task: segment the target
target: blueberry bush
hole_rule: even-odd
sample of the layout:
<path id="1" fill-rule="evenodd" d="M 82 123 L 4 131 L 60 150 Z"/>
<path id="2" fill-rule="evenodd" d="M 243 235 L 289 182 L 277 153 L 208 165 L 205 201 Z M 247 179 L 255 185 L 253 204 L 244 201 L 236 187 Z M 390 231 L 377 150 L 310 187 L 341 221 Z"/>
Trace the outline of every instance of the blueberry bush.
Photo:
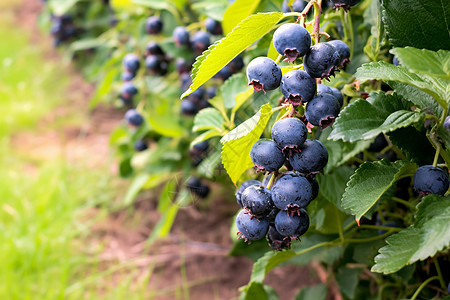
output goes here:
<path id="1" fill-rule="evenodd" d="M 159 210 L 161 218 L 149 240 L 167 235 L 178 210 L 198 198 L 208 198 L 235 186 L 236 216 L 230 232 L 234 243 L 230 255 L 247 255 L 255 261 L 248 285 L 241 288 L 241 299 L 277 299 L 274 289 L 263 284 L 266 274 L 281 264 L 305 265 L 313 261 L 328 274 L 322 283 L 299 291 L 296 299 L 359 299 L 449 299 L 447 288 L 450 278 L 450 202 L 449 187 L 450 145 L 449 115 L 450 93 L 450 3 L 445 1 L 343 0 L 282 1 L 278 0 L 163 0 L 49 1 L 41 20 L 64 51 L 98 87 L 92 102 L 93 107 L 101 101 L 108 101 L 124 111 L 124 124 L 112 131 L 110 142 L 120 163 L 120 175 L 132 179 L 122 206 L 131 205 L 139 191 L 153 189 L 160 191 Z"/>

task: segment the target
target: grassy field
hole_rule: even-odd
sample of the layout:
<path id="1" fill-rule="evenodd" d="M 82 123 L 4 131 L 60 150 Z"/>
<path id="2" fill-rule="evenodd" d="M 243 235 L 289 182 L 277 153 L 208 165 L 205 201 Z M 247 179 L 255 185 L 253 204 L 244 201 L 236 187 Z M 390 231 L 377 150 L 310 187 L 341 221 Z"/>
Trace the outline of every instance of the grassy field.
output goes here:
<path id="1" fill-rule="evenodd" d="M 129 282 L 126 276 L 118 285 L 108 282 L 114 269 L 100 270 L 95 254 L 100 251 L 101 245 L 94 249 L 88 250 L 85 243 L 93 220 L 86 217 L 88 209 L 112 199 L 112 191 L 106 169 L 88 170 L 82 164 L 71 164 L 62 156 L 36 160 L 32 149 L 19 149 L 21 144 L 20 137 L 23 132 L 39 135 L 41 130 L 37 124 L 57 106 L 64 104 L 64 97 L 69 80 L 68 71 L 56 61 L 44 60 L 41 47 L 30 44 L 28 33 L 15 25 L 11 8 L 13 2 L 9 0 L 0 4 L 0 40 L 9 42 L 0 44 L 0 110 L 2 114 L 0 121 L 0 286 L 0 299 L 125 299 L 144 299 L 144 289 L 136 291 L 130 297 Z M 43 44 L 51 44 L 51 40 L 44 40 Z M 13 136 L 17 142 L 12 143 Z M 118 265 L 115 269 L 125 267 Z"/>

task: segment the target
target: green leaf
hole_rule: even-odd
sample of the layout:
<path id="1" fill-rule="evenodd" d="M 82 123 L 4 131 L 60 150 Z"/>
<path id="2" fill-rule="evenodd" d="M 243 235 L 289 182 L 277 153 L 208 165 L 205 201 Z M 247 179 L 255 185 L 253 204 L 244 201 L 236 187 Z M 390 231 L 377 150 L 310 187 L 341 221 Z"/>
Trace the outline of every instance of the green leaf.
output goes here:
<path id="1" fill-rule="evenodd" d="M 431 78 L 425 74 L 418 74 L 410 72 L 404 67 L 392 65 L 383 61 L 378 62 L 374 62 L 362 65 L 357 71 L 354 76 L 358 79 L 363 80 L 371 80 L 373 79 L 387 81 L 397 81 L 411 85 L 432 96 L 443 108 L 447 107 L 450 100 L 450 95 L 447 91 L 448 86 L 438 78 Z"/>
<path id="2" fill-rule="evenodd" d="M 197 168 L 197 171 L 199 174 L 208 178 L 212 178 L 214 174 L 214 172 L 221 161 L 221 156 L 220 151 L 214 151 L 213 153 L 209 153 L 208 155 L 201 163 Z"/>
<path id="3" fill-rule="evenodd" d="M 225 108 L 230 109 L 234 108 L 236 105 L 236 97 L 240 94 L 245 92 L 249 90 L 248 84 L 247 83 L 247 79 L 245 75 L 241 73 L 234 75 L 225 82 L 220 88 L 220 93 L 223 99 Z"/>
<path id="4" fill-rule="evenodd" d="M 277 23 L 283 18 L 283 13 L 274 12 L 272 13 L 261 13 L 249 16 L 230 32 L 227 36 L 210 46 L 202 55 L 197 57 L 196 61 L 193 66 L 192 75 L 193 82 L 187 91 L 182 94 L 181 99 L 187 96 L 208 80 L 224 67 L 230 61 L 254 42 L 263 36 Z"/>
<path id="5" fill-rule="evenodd" d="M 239 299 L 242 300 L 252 300 L 254 299 L 269 300 L 268 296 L 266 292 L 262 283 L 252 282 L 249 285 L 244 288 L 241 295 Z"/>
<path id="6" fill-rule="evenodd" d="M 47 2 L 52 11 L 55 15 L 61 15 L 65 14 L 81 0 L 68 0 L 64 1 L 56 0 L 51 0 Z"/>
<path id="7" fill-rule="evenodd" d="M 264 104 L 255 115 L 231 131 L 220 140 L 223 145 L 222 152 L 222 162 L 227 172 L 234 184 L 238 181 L 241 175 L 249 168 L 253 166 L 253 164 L 250 158 L 250 151 L 255 142 L 258 141 L 266 126 L 268 121 L 273 113 L 270 104 Z"/>
<path id="8" fill-rule="evenodd" d="M 387 245 L 383 247 L 379 250 L 379 254 L 375 257 L 375 264 L 372 268 L 372 272 L 378 272 L 386 274 L 396 272 L 406 265 L 411 264 L 419 260 L 424 260 L 435 255 L 438 252 L 448 248 L 450 245 L 450 199 L 441 197 L 436 195 L 430 195 L 422 199 L 417 208 L 415 223 L 411 226 L 404 230 L 391 236 L 386 239 Z"/>
<path id="9" fill-rule="evenodd" d="M 133 3 L 147 7 L 157 10 L 169 9 L 169 8 L 171 5 L 172 4 L 167 1 L 155 0 L 132 0 Z"/>
<path id="10" fill-rule="evenodd" d="M 413 163 L 405 161 L 397 161 L 393 163 L 386 160 L 371 162 L 366 162 L 361 165 L 351 177 L 344 194 L 343 193 L 342 205 L 344 209 L 349 209 L 358 221 L 378 200 L 389 187 L 399 179 L 413 175 L 417 169 L 417 165 Z"/>
<path id="11" fill-rule="evenodd" d="M 445 78 L 450 80 L 450 75 L 449 70 L 444 68 L 450 63 L 450 51 L 440 50 L 436 52 L 425 49 L 418 49 L 411 47 L 407 47 L 405 48 L 396 48 L 389 51 L 396 56 L 402 66 L 408 68 L 410 72 L 414 72 L 426 74 L 432 76 L 436 76 Z"/>
<path id="12" fill-rule="evenodd" d="M 174 118 L 174 114 L 172 105 L 167 101 L 160 103 L 156 108 L 152 108 L 150 112 L 145 111 L 149 114 L 146 117 L 148 123 L 153 127 L 151 128 L 163 136 L 174 137 L 179 137 L 183 135 L 184 130 L 179 123 L 177 119 Z"/>
<path id="13" fill-rule="evenodd" d="M 351 299 L 354 299 L 355 294 L 359 281 L 359 276 L 362 270 L 363 269 L 353 269 L 347 268 L 343 266 L 338 269 L 336 276 L 336 280 L 338 284 L 340 291 L 346 296 Z"/>
<path id="14" fill-rule="evenodd" d="M 345 187 L 350 178 L 354 171 L 351 167 L 346 166 L 342 166 L 331 173 L 326 175 L 320 174 L 317 175 L 317 180 L 320 187 L 319 192 L 323 198 L 332 203 L 342 210 L 341 204 L 341 200 L 342 196 L 345 191 Z"/>
<path id="15" fill-rule="evenodd" d="M 325 300 L 327 296 L 328 290 L 327 286 L 323 284 L 318 284 L 316 285 L 302 288 L 297 295 L 296 295 L 294 300 Z"/>
<path id="16" fill-rule="evenodd" d="M 436 102 L 432 96 L 411 85 L 405 83 L 394 81 L 388 81 L 387 84 L 392 88 L 393 88 L 396 93 L 400 95 L 405 99 L 409 101 L 427 113 L 432 113 L 438 117 L 442 115 L 442 107 Z"/>
<path id="17" fill-rule="evenodd" d="M 319 247 L 312 250 L 308 251 L 289 260 L 289 263 L 293 263 L 299 265 L 307 265 L 313 260 L 327 264 L 332 265 L 342 258 L 345 248 L 340 245 L 339 246 L 329 247 Z M 313 234 L 307 233 L 307 236 L 302 236 L 300 243 L 293 243 L 292 250 L 298 253 L 298 252 L 307 250 L 317 246 L 319 244 L 328 243 L 334 240 L 338 235 Z M 314 204 L 314 200 L 308 207 L 309 211 L 310 206 Z"/>
<path id="18" fill-rule="evenodd" d="M 99 102 L 107 95 L 111 92 L 111 87 L 119 73 L 119 68 L 112 68 L 112 69 L 108 71 L 97 86 L 94 97 L 90 100 L 89 107 L 91 109 L 98 105 Z"/>
<path id="19" fill-rule="evenodd" d="M 310 217 L 310 222 L 318 232 L 325 234 L 337 234 L 342 229 L 344 220 L 348 217 L 347 214 L 338 209 L 335 205 L 327 201 L 321 197 L 319 197 L 308 206 L 308 210 Z"/>
<path id="20" fill-rule="evenodd" d="M 420 165 L 428 164 L 433 161 L 435 150 L 431 145 L 426 136 L 426 132 L 425 128 L 421 127 L 419 132 L 415 127 L 409 126 L 411 127 L 402 128 L 388 134 L 390 141 L 402 151 L 406 155 L 408 159 Z"/>
<path id="21" fill-rule="evenodd" d="M 203 1 L 196 2 L 192 4 L 192 7 L 198 14 L 205 15 L 219 21 L 222 21 L 223 19 L 224 14 L 228 6 L 228 1 L 224 0 L 218 1 L 203 0 Z"/>
<path id="22" fill-rule="evenodd" d="M 261 0 L 236 0 L 228 7 L 223 16 L 222 26 L 224 34 L 230 33 L 233 29 L 237 25 L 243 20 L 253 13 L 258 6 Z"/>
<path id="23" fill-rule="evenodd" d="M 393 46 L 400 47 L 410 46 L 418 48 L 423 48 L 433 50 L 445 49 L 450 50 L 450 6 L 447 1 L 439 0 L 405 0 L 401 1 L 395 0 L 384 0 L 382 3 L 382 19 L 390 42 Z"/>
<path id="24" fill-rule="evenodd" d="M 423 120 L 424 114 L 409 110 L 410 104 L 397 95 L 392 95 L 381 93 L 371 93 L 369 100 L 360 99 L 353 102 L 344 109 L 336 120 L 329 138 L 336 140 L 340 139 L 351 142 L 359 140 L 365 140 L 372 139 L 381 133 L 385 133 L 393 131 L 399 128 L 405 127 Z"/>
<path id="25" fill-rule="evenodd" d="M 221 114 L 217 109 L 213 108 L 206 108 L 201 110 L 196 114 L 192 131 L 196 132 L 197 131 L 210 130 L 215 130 L 219 132 L 223 129 L 223 124 L 225 121 Z"/>
<path id="26" fill-rule="evenodd" d="M 139 175 L 134 178 L 126 193 L 122 202 L 122 205 L 125 207 L 131 205 L 138 194 L 146 183 L 150 177 L 150 175 L 146 173 L 140 173 Z"/>
<path id="27" fill-rule="evenodd" d="M 251 87 L 237 95 L 235 99 L 236 99 L 236 104 L 233 108 L 232 110 L 233 114 L 235 112 L 253 95 L 254 91 L 253 87 Z"/>
<path id="28" fill-rule="evenodd" d="M 204 132 L 198 136 L 191 142 L 190 146 L 191 148 L 195 145 L 201 142 L 217 136 L 222 136 L 222 133 L 218 132 L 219 131 L 212 129 L 214 130 L 209 130 L 205 132 Z"/>
<path id="29" fill-rule="evenodd" d="M 263 283 L 264 280 L 267 273 L 280 264 L 285 261 L 295 256 L 295 252 L 291 250 L 284 250 L 286 251 L 276 252 L 272 251 L 268 252 L 256 262 L 253 266 L 251 277 L 251 282 Z"/>

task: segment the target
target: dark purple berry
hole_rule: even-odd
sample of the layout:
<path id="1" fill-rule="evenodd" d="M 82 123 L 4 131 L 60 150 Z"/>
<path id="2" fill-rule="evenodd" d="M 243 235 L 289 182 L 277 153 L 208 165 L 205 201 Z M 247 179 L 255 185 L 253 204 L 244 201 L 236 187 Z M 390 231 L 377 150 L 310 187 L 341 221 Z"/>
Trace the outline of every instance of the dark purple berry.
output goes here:
<path id="1" fill-rule="evenodd" d="M 309 182 L 306 178 L 296 174 L 292 173 L 288 174 L 285 174 L 277 180 L 272 189 L 272 198 L 274 205 L 278 208 L 282 210 L 287 210 L 295 215 L 299 208 L 303 208 L 307 206 L 312 200 L 313 193 L 311 184 Z"/>
<path id="2" fill-rule="evenodd" d="M 280 89 L 284 96 L 291 104 L 296 105 L 300 105 L 309 101 L 313 98 L 316 92 L 316 83 L 315 79 L 310 76 L 307 72 L 300 70 L 294 70 L 288 72 L 282 76 L 280 87 Z"/>
<path id="3" fill-rule="evenodd" d="M 134 74 L 137 72 L 140 66 L 140 63 L 139 58 L 136 54 L 132 53 L 125 55 L 125 57 L 123 59 L 123 65 L 126 70 Z"/>
<path id="4" fill-rule="evenodd" d="M 229 69 L 233 74 L 239 72 L 244 66 L 244 62 L 241 56 L 237 56 L 232 60 L 227 64 L 227 65 Z"/>
<path id="5" fill-rule="evenodd" d="M 374 142 L 372 142 L 368 149 L 368 151 L 375 152 L 379 152 L 388 146 L 388 143 L 383 133 L 381 133 L 375 138 Z"/>
<path id="6" fill-rule="evenodd" d="M 188 73 L 190 72 L 192 67 L 192 63 L 183 58 L 177 58 L 176 63 L 176 69 L 177 71 L 180 75 L 184 73 Z"/>
<path id="7" fill-rule="evenodd" d="M 311 176 L 307 177 L 308 180 L 311 185 L 312 189 L 312 200 L 313 200 L 318 196 L 319 192 L 319 185 L 317 181 L 314 176 Z"/>
<path id="8" fill-rule="evenodd" d="M 309 226 L 309 217 L 307 211 L 302 208 L 299 211 L 299 215 L 291 215 L 286 211 L 280 211 L 277 215 L 275 221 L 275 227 L 278 232 L 282 235 L 291 237 L 296 238 L 304 234 L 308 230 Z"/>
<path id="9" fill-rule="evenodd" d="M 325 84 L 317 84 L 317 94 L 324 94 L 322 93 L 333 95 L 338 101 L 340 105 L 341 108 L 343 104 L 343 97 L 340 91 L 336 88 L 324 85 Z"/>
<path id="10" fill-rule="evenodd" d="M 274 33 L 273 38 L 273 42 L 274 46 L 278 53 L 285 56 L 287 61 L 291 63 L 295 61 L 299 57 L 304 56 L 310 48 L 311 44 L 311 38 L 309 33 L 302 25 L 295 23 L 290 23 L 281 25 Z"/>
<path id="11" fill-rule="evenodd" d="M 145 28 L 148 34 L 158 34 L 162 31 L 163 25 L 163 24 L 160 18 L 156 16 L 152 16 L 147 19 L 145 24 Z"/>
<path id="12" fill-rule="evenodd" d="M 224 81 L 229 78 L 232 74 L 228 66 L 224 66 L 214 77 L 214 78 L 218 78 Z"/>
<path id="13" fill-rule="evenodd" d="M 222 34 L 222 28 L 221 23 L 211 18 L 207 18 L 205 21 L 205 26 L 208 32 L 212 34 L 213 35 L 218 35 Z"/>
<path id="14" fill-rule="evenodd" d="M 307 118 L 308 122 L 316 126 L 319 126 L 323 129 L 329 126 L 331 126 L 338 115 L 340 111 L 340 105 L 337 99 L 333 95 L 327 94 L 319 94 L 312 99 L 307 105 L 305 109 L 305 117 Z"/>
<path id="15" fill-rule="evenodd" d="M 128 81 L 132 80 L 136 76 L 135 74 L 128 71 L 123 71 L 121 75 L 121 79 L 124 81 Z"/>
<path id="16" fill-rule="evenodd" d="M 131 109 L 127 111 L 125 115 L 125 119 L 128 123 L 129 125 L 137 127 L 141 126 L 144 121 L 144 119 L 141 114 L 139 114 L 135 109 Z"/>
<path id="17" fill-rule="evenodd" d="M 208 99 L 211 99 L 215 97 L 216 95 L 216 87 L 214 86 L 212 86 L 208 88 L 206 94 Z"/>
<path id="18" fill-rule="evenodd" d="M 135 142 L 134 147 L 135 150 L 140 152 L 145 150 L 148 149 L 147 143 L 143 140 L 139 140 Z"/>
<path id="19" fill-rule="evenodd" d="M 183 45 L 185 46 L 189 46 L 190 44 L 190 35 L 186 28 L 182 26 L 179 26 L 175 28 L 173 32 L 173 37 L 176 44 L 179 47 Z"/>
<path id="20" fill-rule="evenodd" d="M 272 138 L 282 149 L 284 151 L 292 149 L 298 149 L 305 141 L 307 137 L 307 129 L 305 124 L 300 120 L 296 118 L 284 118 L 275 123 L 272 128 L 271 132 Z"/>
<path id="21" fill-rule="evenodd" d="M 253 185 L 261 185 L 261 182 L 257 180 L 248 180 L 244 182 L 243 182 L 239 188 L 236 192 L 235 196 L 236 196 L 237 203 L 242 207 L 243 207 L 241 199 L 242 199 L 242 194 L 246 188 L 247 188 Z"/>
<path id="22" fill-rule="evenodd" d="M 343 41 L 339 40 L 334 40 L 327 42 L 329 44 L 335 47 L 335 48 L 339 55 L 339 59 L 338 63 L 336 67 L 342 68 L 347 64 L 350 62 L 350 48 Z"/>
<path id="23" fill-rule="evenodd" d="M 255 143 L 251 149 L 250 154 L 252 162 L 256 165 L 254 167 L 257 171 L 268 172 L 272 172 L 276 171 L 283 166 L 285 160 L 285 156 L 282 151 L 281 147 L 272 140 L 270 139 L 260 139 Z"/>
<path id="24" fill-rule="evenodd" d="M 200 179 L 196 177 L 192 177 L 187 181 L 186 186 L 191 192 L 201 198 L 206 198 L 208 195 L 210 191 L 209 187 L 206 185 L 202 184 Z"/>
<path id="25" fill-rule="evenodd" d="M 124 82 L 122 87 L 121 94 L 121 98 L 124 99 L 129 100 L 133 98 L 138 92 L 138 90 L 134 84 L 130 82 Z"/>
<path id="26" fill-rule="evenodd" d="M 290 246 L 291 238 L 287 237 L 281 234 L 276 230 L 275 226 L 270 225 L 269 228 L 267 235 L 267 239 L 270 247 L 274 250 L 280 251 L 284 249 L 289 249 L 291 245 Z"/>
<path id="27" fill-rule="evenodd" d="M 302 12 L 308 3 L 306 1 L 302 0 L 295 0 L 292 4 L 290 8 L 287 4 L 289 0 L 284 0 L 282 6 L 282 11 L 285 12 Z M 313 11 L 313 8 L 311 8 L 310 13 L 312 9 Z M 292 7 L 292 11 L 291 9 Z"/>
<path id="28" fill-rule="evenodd" d="M 153 41 L 151 41 L 147 44 L 146 49 L 146 55 L 164 55 L 164 53 L 160 46 L 155 42 Z"/>
<path id="29" fill-rule="evenodd" d="M 333 95 L 337 99 L 340 106 L 341 108 L 343 105 L 343 97 L 342 93 L 338 89 L 334 87 L 330 87 L 331 90 Z"/>
<path id="30" fill-rule="evenodd" d="M 183 73 L 185 74 L 181 74 L 180 79 L 181 77 L 181 89 L 183 92 L 187 90 L 192 83 L 192 81 L 191 74 L 189 73 Z"/>
<path id="31" fill-rule="evenodd" d="M 305 175 L 316 174 L 323 170 L 328 161 L 328 152 L 326 148 L 320 141 L 316 140 L 307 139 L 304 144 L 300 148 L 300 152 L 294 152 L 289 156 L 289 160 L 293 168 L 297 171 Z"/>
<path id="32" fill-rule="evenodd" d="M 187 98 L 199 104 L 204 97 L 206 92 L 204 88 L 203 87 L 199 87 L 199 88 L 193 91 Z"/>
<path id="33" fill-rule="evenodd" d="M 444 121 L 443 126 L 443 128 L 450 131 L 450 116 L 447 116 Z"/>
<path id="34" fill-rule="evenodd" d="M 239 232 L 241 236 L 240 237 L 246 240 L 257 240 L 263 238 L 267 233 L 269 228 L 269 224 L 268 220 L 264 218 L 258 219 L 250 215 L 246 209 L 240 211 L 236 218 L 236 225 Z"/>
<path id="35" fill-rule="evenodd" d="M 181 102 L 181 113 L 186 116 L 192 116 L 196 115 L 199 110 L 197 103 L 196 103 L 190 99 L 186 99 Z"/>
<path id="36" fill-rule="evenodd" d="M 393 63 L 395 66 L 399 66 L 400 64 L 400 63 L 397 57 L 395 55 L 393 58 Z"/>
<path id="37" fill-rule="evenodd" d="M 339 54 L 335 48 L 331 45 L 327 43 L 318 43 L 310 48 L 310 51 L 304 56 L 303 63 L 306 72 L 311 76 L 315 78 L 323 78 L 328 79 L 329 76 L 334 76 L 334 73 L 337 69 L 336 65 L 338 64 L 340 58 Z"/>
<path id="38" fill-rule="evenodd" d="M 282 74 L 280 67 L 271 59 L 266 57 L 257 57 L 250 62 L 247 68 L 247 76 L 249 83 L 249 85 L 253 85 L 255 91 L 259 91 L 263 90 L 264 92 L 268 90 L 272 90 L 278 88 L 280 85 Z"/>
<path id="39" fill-rule="evenodd" d="M 191 46 L 195 53 L 195 54 L 199 55 L 200 54 L 208 48 L 210 44 L 210 38 L 207 32 L 201 31 L 197 31 L 193 36 L 191 42 Z"/>
<path id="40" fill-rule="evenodd" d="M 437 194 L 442 196 L 446 193 L 449 188 L 449 180 L 448 173 L 441 168 L 430 165 L 425 165 L 418 168 L 413 177 L 413 184 L 414 190 L 422 195 L 433 194 Z"/>
<path id="41" fill-rule="evenodd" d="M 158 75 L 164 75 L 166 74 L 168 69 L 168 65 L 166 61 L 160 56 L 154 55 L 150 55 L 146 57 L 145 64 L 146 68 L 151 74 Z"/>
<path id="42" fill-rule="evenodd" d="M 241 199 L 242 206 L 246 209 L 249 210 L 252 215 L 259 219 L 264 217 L 272 211 L 273 205 L 272 199 L 271 190 L 268 189 L 261 185 L 253 185 L 246 188 L 242 194 Z"/>

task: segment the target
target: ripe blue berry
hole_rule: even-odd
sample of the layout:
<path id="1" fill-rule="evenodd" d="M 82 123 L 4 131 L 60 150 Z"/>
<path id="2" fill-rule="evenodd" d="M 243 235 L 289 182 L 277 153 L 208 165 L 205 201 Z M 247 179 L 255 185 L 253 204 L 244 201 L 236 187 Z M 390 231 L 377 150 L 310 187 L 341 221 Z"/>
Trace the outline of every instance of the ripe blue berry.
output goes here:
<path id="1" fill-rule="evenodd" d="M 316 92 L 316 83 L 315 79 L 310 76 L 307 72 L 300 70 L 292 70 L 283 75 L 281 80 L 280 89 L 284 96 L 291 104 L 296 105 L 300 105 L 309 101 L 313 98 Z"/>
<path id="2" fill-rule="evenodd" d="M 271 131 L 272 138 L 284 151 L 288 149 L 298 149 L 305 141 L 307 137 L 307 132 L 306 125 L 300 120 L 296 118 L 284 118 L 275 123 Z"/>
<path id="3" fill-rule="evenodd" d="M 343 104 L 343 98 L 342 94 L 338 89 L 334 87 L 330 87 L 323 84 L 317 84 L 317 95 L 322 94 L 324 93 L 332 95 L 337 99 L 340 105 L 341 108 Z"/>
<path id="4" fill-rule="evenodd" d="M 252 185 L 244 190 L 242 194 L 241 201 L 244 208 L 250 211 L 250 213 L 258 219 L 263 218 L 272 211 L 273 205 L 271 193 L 271 190 L 268 189 L 261 185 Z"/>
<path id="5" fill-rule="evenodd" d="M 248 180 L 244 182 L 243 182 L 235 194 L 237 202 L 241 207 L 243 207 L 242 200 L 242 194 L 246 188 L 247 188 L 254 185 L 261 185 L 261 182 L 257 180 Z"/>
<path id="6" fill-rule="evenodd" d="M 192 63 L 183 58 L 177 58 L 176 63 L 176 69 L 177 71 L 180 75 L 184 73 L 188 73 L 190 72 L 192 67 Z"/>
<path id="7" fill-rule="evenodd" d="M 121 75 L 121 79 L 124 81 L 129 81 L 133 79 L 136 75 L 135 74 L 128 71 L 123 71 Z"/>
<path id="8" fill-rule="evenodd" d="M 285 55 L 287 60 L 291 63 L 295 61 L 299 57 L 304 56 L 309 49 L 311 45 L 311 38 L 309 33 L 302 25 L 295 23 L 289 23 L 281 26 L 274 32 L 273 39 L 273 43 L 275 48 L 280 55 Z"/>
<path id="9" fill-rule="evenodd" d="M 340 111 L 340 105 L 337 99 L 333 95 L 327 94 L 319 94 L 312 99 L 307 105 L 305 109 L 305 115 L 309 123 L 310 123 L 316 126 L 319 126 L 323 129 L 329 126 L 331 126 L 338 115 Z"/>
<path id="10" fill-rule="evenodd" d="M 181 106 L 181 113 L 186 116 L 192 116 L 196 115 L 199 110 L 197 103 L 190 99 L 186 99 L 182 101 Z"/>
<path id="11" fill-rule="evenodd" d="M 337 70 L 336 65 L 338 64 L 340 56 L 336 49 L 331 45 L 327 43 L 318 43 L 310 48 L 310 50 L 304 57 L 303 64 L 306 72 L 311 76 L 315 78 L 326 78 L 326 79 L 330 76 L 334 76 L 334 72 Z"/>
<path id="12" fill-rule="evenodd" d="M 296 238 L 304 234 L 308 230 L 309 226 L 309 218 L 308 214 L 306 210 L 301 208 L 299 211 L 299 215 L 295 215 L 291 216 L 288 212 L 284 211 L 280 211 L 277 215 L 275 221 L 275 227 L 278 232 L 282 235 L 291 237 Z"/>
<path id="13" fill-rule="evenodd" d="M 199 88 L 193 91 L 187 98 L 197 103 L 201 103 L 200 102 L 204 97 L 206 92 L 204 88 L 203 87 L 199 87 Z"/>
<path id="14" fill-rule="evenodd" d="M 155 42 L 153 41 L 151 41 L 147 44 L 146 49 L 146 55 L 164 55 L 164 53 L 160 46 Z"/>
<path id="15" fill-rule="evenodd" d="M 190 45 L 190 35 L 186 28 L 182 26 L 179 26 L 175 28 L 173 32 L 173 37 L 176 44 L 179 47 L 183 45 L 186 46 Z"/>
<path id="16" fill-rule="evenodd" d="M 165 62 L 161 56 L 154 55 L 150 55 L 146 57 L 145 64 L 146 68 L 151 74 L 158 75 L 164 75 L 166 74 L 168 69 L 168 65 L 166 61 Z"/>
<path id="17" fill-rule="evenodd" d="M 195 54 L 199 55 L 200 54 L 208 48 L 210 44 L 210 38 L 207 32 L 202 31 L 198 31 L 193 35 L 191 43 L 192 49 L 194 50 Z"/>
<path id="18" fill-rule="evenodd" d="M 447 116 L 444 121 L 443 126 L 443 128 L 449 130 L 450 132 L 450 116 Z"/>
<path id="19" fill-rule="evenodd" d="M 311 176 L 307 177 L 308 180 L 311 185 L 312 189 L 312 200 L 313 200 L 318 196 L 319 190 L 319 185 L 317 181 L 314 176 Z"/>
<path id="20" fill-rule="evenodd" d="M 131 100 L 138 92 L 138 90 L 134 84 L 130 82 L 125 82 L 122 87 L 121 94 L 121 98 L 124 100 Z"/>
<path id="21" fill-rule="evenodd" d="M 323 170 L 328 161 L 328 152 L 326 148 L 320 141 L 316 140 L 307 139 L 304 144 L 300 148 L 300 152 L 293 153 L 289 156 L 289 160 L 293 168 L 297 171 L 305 175 L 316 174 Z"/>
<path id="22" fill-rule="evenodd" d="M 247 77 L 249 81 L 249 85 L 252 85 L 256 91 L 264 91 L 271 90 L 275 89 L 280 86 L 282 75 L 281 69 L 272 59 L 265 57 L 257 57 L 250 62 L 247 68 Z"/>
<path id="23" fill-rule="evenodd" d="M 287 4 L 288 0 L 284 0 L 282 6 L 282 11 L 285 12 L 302 12 L 308 3 L 306 1 L 302 0 L 295 0 L 290 7 Z M 313 10 L 313 9 L 314 8 L 310 9 Z M 292 11 L 291 9 L 292 7 Z"/>
<path id="24" fill-rule="evenodd" d="M 270 225 L 269 228 L 267 235 L 267 239 L 270 247 L 274 250 L 280 251 L 284 249 L 289 249 L 290 247 L 291 238 L 283 235 L 279 233 L 273 225 Z"/>
<path id="25" fill-rule="evenodd" d="M 216 87 L 214 86 L 212 86 L 208 88 L 206 94 L 208 99 L 211 99 L 215 97 L 216 95 Z"/>
<path id="26" fill-rule="evenodd" d="M 211 18 L 207 18 L 205 21 L 205 26 L 208 32 L 212 34 L 213 35 L 218 35 L 222 34 L 222 28 L 221 23 Z"/>
<path id="27" fill-rule="evenodd" d="M 430 165 L 425 165 L 418 168 L 413 177 L 413 186 L 415 191 L 423 195 L 432 194 L 437 194 L 443 196 L 447 191 L 449 187 L 449 178 L 447 172 L 441 168 Z"/>
<path id="28" fill-rule="evenodd" d="M 398 59 L 395 55 L 393 58 L 393 62 L 392 62 L 395 66 L 399 66 L 400 64 Z"/>
<path id="29" fill-rule="evenodd" d="M 335 48 L 339 55 L 339 60 L 337 65 L 335 66 L 338 67 L 343 68 L 344 66 L 350 62 L 350 48 L 343 41 L 339 40 L 334 40 L 327 42 L 329 44 L 335 47 Z"/>
<path id="30" fill-rule="evenodd" d="M 250 154 L 252 162 L 256 165 L 254 167 L 258 171 L 267 172 L 271 172 L 276 171 L 283 166 L 285 160 L 285 156 L 282 151 L 282 150 L 273 140 L 269 139 L 260 139 L 255 143 L 251 149 Z"/>
<path id="31" fill-rule="evenodd" d="M 224 81 L 229 78 L 232 74 L 228 66 L 226 64 L 214 77 L 214 78 L 218 78 Z"/>
<path id="32" fill-rule="evenodd" d="M 232 74 L 239 72 L 244 66 L 244 62 L 241 56 L 236 56 L 233 60 L 228 63 L 227 65 Z"/>
<path id="33" fill-rule="evenodd" d="M 137 127 L 141 126 L 144 121 L 144 119 L 141 114 L 139 114 L 135 109 L 131 109 L 127 111 L 125 115 L 125 119 L 128 123 L 129 125 Z"/>
<path id="34" fill-rule="evenodd" d="M 134 147 L 135 150 L 140 152 L 145 150 L 148 149 L 147 143 L 146 142 L 142 140 L 139 140 L 135 142 Z"/>
<path id="35" fill-rule="evenodd" d="M 191 192 L 201 198 L 206 198 L 208 195 L 210 191 L 209 187 L 206 185 L 202 184 L 200 179 L 196 177 L 192 177 L 187 181 L 186 186 Z"/>
<path id="36" fill-rule="evenodd" d="M 288 173 L 279 178 L 276 182 L 272 188 L 272 199 L 275 206 L 281 210 L 288 210 L 293 213 L 297 212 L 299 208 L 303 208 L 307 206 L 312 200 L 313 193 L 311 184 L 309 182 L 306 178 L 301 176 L 294 173 Z"/>
<path id="37" fill-rule="evenodd" d="M 243 239 L 248 240 L 257 240 L 263 238 L 267 233 L 269 228 L 269 224 L 268 220 L 264 218 L 258 219 L 248 214 L 246 210 L 241 210 L 238 214 L 236 218 L 236 222 L 237 228 Z"/>
<path id="38" fill-rule="evenodd" d="M 140 63 L 139 58 L 136 54 L 132 53 L 125 55 L 125 57 L 123 59 L 123 65 L 126 70 L 134 74 L 137 72 L 140 66 Z"/>
<path id="39" fill-rule="evenodd" d="M 148 34 L 158 34 L 162 31 L 163 25 L 163 24 L 160 18 L 156 16 L 152 16 L 147 19 L 145 24 L 145 28 Z"/>

